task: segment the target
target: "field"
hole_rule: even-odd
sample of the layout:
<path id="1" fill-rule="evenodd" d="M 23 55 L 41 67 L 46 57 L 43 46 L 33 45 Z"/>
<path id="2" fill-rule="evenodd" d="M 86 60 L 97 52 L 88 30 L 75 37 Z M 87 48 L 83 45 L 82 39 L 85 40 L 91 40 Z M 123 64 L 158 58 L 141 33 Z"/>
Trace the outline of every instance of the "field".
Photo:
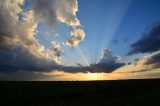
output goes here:
<path id="1" fill-rule="evenodd" d="M 0 84 L 0 106 L 8 106 L 6 105 L 13 106 L 66 106 L 114 106 L 112 105 L 121 106 L 160 106 L 160 79 L 150 79 L 146 80 L 126 80 L 104 81 L 48 81 L 50 82 L 41 81 L 35 82 L 37 81 L 1 81 Z"/>

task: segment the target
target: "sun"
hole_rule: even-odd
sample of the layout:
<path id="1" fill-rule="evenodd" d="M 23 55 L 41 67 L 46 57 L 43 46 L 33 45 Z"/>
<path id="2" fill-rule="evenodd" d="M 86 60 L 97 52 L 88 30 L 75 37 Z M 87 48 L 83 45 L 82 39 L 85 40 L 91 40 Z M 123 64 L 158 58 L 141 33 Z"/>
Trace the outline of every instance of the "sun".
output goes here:
<path id="1" fill-rule="evenodd" d="M 98 80 L 99 78 L 98 77 L 98 73 L 92 73 L 88 72 L 88 75 L 89 79 L 94 80 Z"/>

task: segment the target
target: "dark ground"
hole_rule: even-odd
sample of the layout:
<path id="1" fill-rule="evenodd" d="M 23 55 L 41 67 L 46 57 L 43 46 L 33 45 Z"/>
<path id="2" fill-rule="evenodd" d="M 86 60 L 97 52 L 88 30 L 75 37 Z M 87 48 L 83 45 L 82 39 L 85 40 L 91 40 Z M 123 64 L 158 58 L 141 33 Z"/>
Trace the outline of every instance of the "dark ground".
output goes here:
<path id="1" fill-rule="evenodd" d="M 20 82 L 12 81 L 1 81 L 0 84 L 0 106 L 114 106 L 160 106 L 160 79 L 151 79 L 149 80 L 128 80 L 106 81 L 55 81 L 45 82 L 38 81 L 40 82 L 36 82 L 30 81 L 32 82 L 18 81 Z"/>

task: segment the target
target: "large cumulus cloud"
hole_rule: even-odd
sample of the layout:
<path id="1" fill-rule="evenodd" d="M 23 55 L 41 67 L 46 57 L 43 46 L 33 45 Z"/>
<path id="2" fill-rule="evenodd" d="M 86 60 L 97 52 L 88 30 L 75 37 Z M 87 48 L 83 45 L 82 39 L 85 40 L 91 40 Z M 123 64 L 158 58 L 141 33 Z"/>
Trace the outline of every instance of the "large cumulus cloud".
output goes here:
<path id="1" fill-rule="evenodd" d="M 76 47 L 80 42 L 84 40 L 85 36 L 85 32 L 81 29 L 74 29 L 74 30 L 70 32 L 71 37 L 67 40 L 65 44 L 72 47 Z"/>
<path id="2" fill-rule="evenodd" d="M 71 26 L 79 26 L 80 24 L 80 22 L 77 17 L 76 14 L 78 10 L 78 4 L 77 0 L 46 0 L 48 1 L 44 0 L 34 0 L 33 3 L 33 10 L 35 14 L 36 18 L 40 19 L 48 24 L 54 24 L 59 21 L 60 22 L 62 22 Z"/>
<path id="3" fill-rule="evenodd" d="M 39 70 L 40 68 L 44 69 L 43 66 L 47 67 L 48 65 L 55 64 L 59 64 L 58 56 L 60 51 L 57 47 L 53 47 L 52 49 L 45 49 L 45 47 L 39 43 L 37 39 L 36 40 L 37 28 L 37 24 L 34 17 L 33 11 L 31 10 L 24 12 L 21 7 L 22 6 L 19 6 L 23 4 L 23 0 L 2 0 L 0 3 L 0 55 L 0 66 L 1 70 L 0 71 L 11 70 Z M 18 16 L 20 13 L 22 20 L 21 18 L 20 20 Z"/>
<path id="4" fill-rule="evenodd" d="M 34 0 L 33 3 L 33 9 L 35 17 L 41 21 L 42 21 L 48 24 L 49 25 L 57 25 L 59 22 L 62 23 L 66 24 L 72 28 L 71 32 L 70 33 L 70 37 L 67 39 L 66 40 L 64 44 L 71 47 L 76 47 L 80 42 L 84 40 L 85 34 L 81 26 L 81 24 L 78 18 L 77 17 L 78 8 L 78 4 L 77 0 L 44 0 Z"/>
<path id="5" fill-rule="evenodd" d="M 26 11 L 24 11 L 21 7 L 24 1 L 22 0 L 2 0 L 0 3 L 0 73 L 17 72 L 24 72 L 22 71 L 31 72 L 46 72 L 54 70 L 58 70 L 72 73 L 81 72 L 104 72 L 108 73 L 113 71 L 118 68 L 124 65 L 124 63 L 119 63 L 119 56 L 113 56 L 109 50 L 105 49 L 103 51 L 103 56 L 100 62 L 94 64 L 90 64 L 90 66 L 65 66 L 59 59 L 63 52 L 59 42 L 52 42 L 52 48 L 47 49 L 39 43 L 36 37 L 37 33 L 37 27 L 39 24 L 39 22 L 43 22 L 47 24 L 47 25 L 51 24 L 55 25 L 59 22 L 66 24 L 72 28 L 71 33 L 71 37 L 66 40 L 66 44 L 70 46 L 76 46 L 85 38 L 85 33 L 81 27 L 80 22 L 75 14 L 78 10 L 78 5 L 77 0 L 35 0 L 31 9 Z"/>

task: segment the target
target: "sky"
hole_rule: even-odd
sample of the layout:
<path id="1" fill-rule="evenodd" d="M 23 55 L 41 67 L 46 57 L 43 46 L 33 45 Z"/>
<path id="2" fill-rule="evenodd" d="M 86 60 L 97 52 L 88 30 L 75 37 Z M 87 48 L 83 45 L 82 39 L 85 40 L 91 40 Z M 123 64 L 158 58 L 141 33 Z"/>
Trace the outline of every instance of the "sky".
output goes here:
<path id="1" fill-rule="evenodd" d="M 68 80 L 107 80 L 130 79 L 138 79 L 159 78 L 160 72 L 160 12 L 160 1 L 158 0 L 83 0 L 8 0 L 1 0 L 0 3 L 0 74 L 0 80 Z"/>

